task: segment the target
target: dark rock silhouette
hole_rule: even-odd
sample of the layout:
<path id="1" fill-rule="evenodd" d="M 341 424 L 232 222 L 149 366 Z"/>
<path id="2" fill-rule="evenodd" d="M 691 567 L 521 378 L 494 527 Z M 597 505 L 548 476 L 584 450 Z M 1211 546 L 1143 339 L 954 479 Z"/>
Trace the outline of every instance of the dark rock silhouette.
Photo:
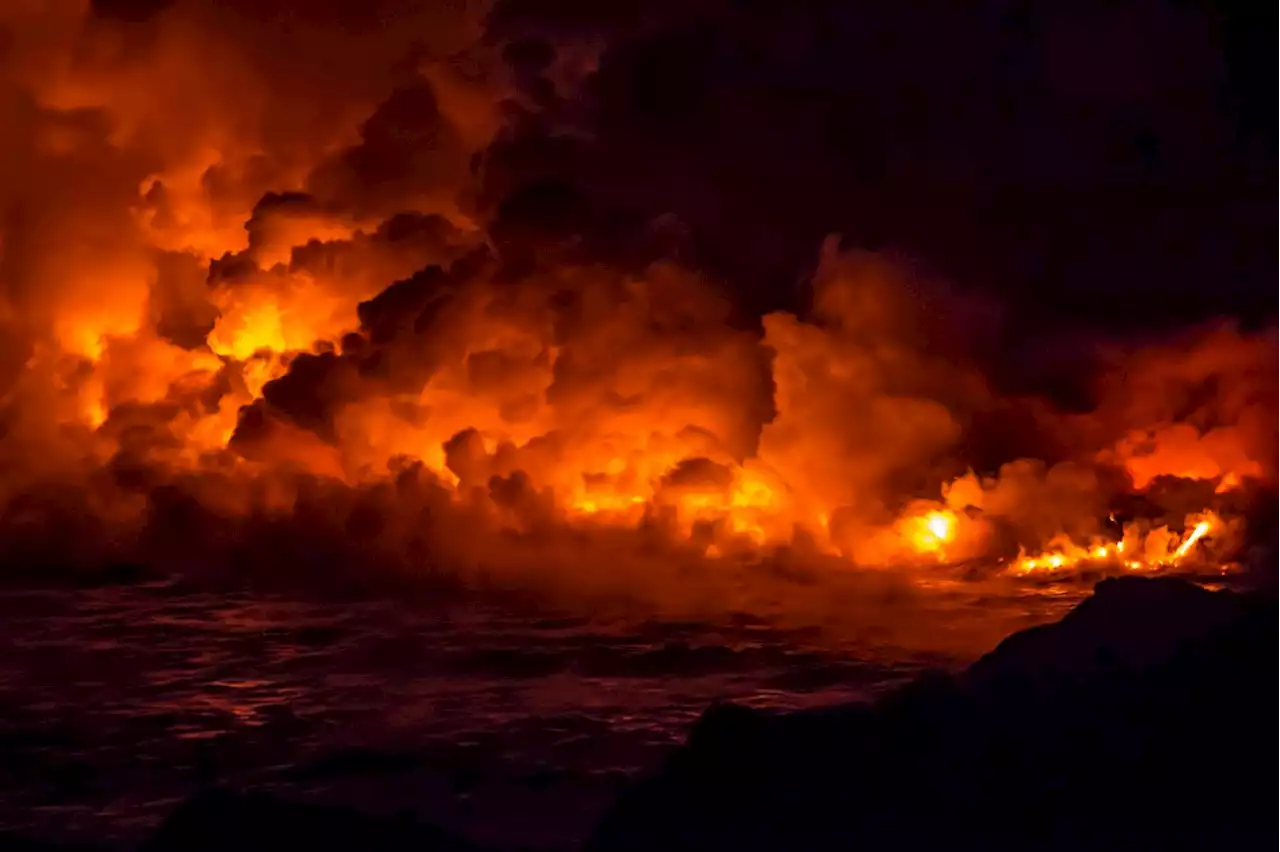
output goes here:
<path id="1" fill-rule="evenodd" d="M 348 811 L 292 802 L 260 794 L 215 790 L 193 798 L 177 808 L 142 848 L 142 852 L 273 852 L 286 849 L 326 852 L 361 850 L 384 852 L 480 852 L 481 848 L 430 826 L 407 819 L 377 819 Z"/>
<path id="2" fill-rule="evenodd" d="M 0 832 L 0 851 L 5 852 L 102 852 L 96 847 L 79 844 L 66 845 L 43 841 L 7 832 Z"/>
<path id="3" fill-rule="evenodd" d="M 1015 634 L 959 676 L 924 678 L 877 704 L 774 717 L 732 705 L 710 709 L 661 773 L 625 795 L 588 845 L 589 852 L 677 852 L 681 850 L 856 850 L 937 848 L 987 850 L 1188 850 L 1273 848 L 1277 839 L 1272 753 L 1277 712 L 1277 608 L 1273 598 L 1207 590 L 1179 580 L 1127 578 L 1102 581 L 1093 595 L 1058 623 Z"/>
<path id="4" fill-rule="evenodd" d="M 180 804 L 148 840 L 140 846 L 138 852 L 276 852 L 295 849 L 310 852 L 485 852 L 486 847 L 475 845 L 435 827 L 418 822 L 409 817 L 378 818 L 352 811 L 286 800 L 261 793 L 213 789 Z M 105 848 L 81 844 L 63 845 L 0 831 L 0 852 L 108 852 Z"/>

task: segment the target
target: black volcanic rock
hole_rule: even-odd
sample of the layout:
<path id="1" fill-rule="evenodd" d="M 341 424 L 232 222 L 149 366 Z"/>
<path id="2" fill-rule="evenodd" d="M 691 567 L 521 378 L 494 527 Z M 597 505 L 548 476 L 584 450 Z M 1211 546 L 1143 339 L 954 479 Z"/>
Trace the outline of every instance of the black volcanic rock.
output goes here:
<path id="1" fill-rule="evenodd" d="M 1271 848 L 1276 842 L 1274 765 L 1271 760 L 1278 701 L 1271 679 L 1277 669 L 1277 619 L 1274 599 L 1209 591 L 1178 580 L 1129 578 L 1107 581 L 1061 622 L 1014 635 L 960 676 L 923 678 L 876 705 L 772 716 L 733 706 L 710 710 L 660 775 L 626 794 L 588 845 L 589 852 L 709 850 L 875 850 L 879 849 L 1068 850 L 1237 850 Z"/>
<path id="2" fill-rule="evenodd" d="M 318 852 L 479 852 L 480 848 L 438 829 L 405 819 L 377 819 L 352 812 L 287 801 L 257 793 L 239 793 L 217 790 L 196 797 L 179 806 L 140 850 L 144 852 L 278 852 L 285 849 Z"/>
<path id="3" fill-rule="evenodd" d="M 1205 641 L 1247 614 L 1249 599 L 1238 595 L 1214 593 L 1176 578 L 1125 577 L 1102 580 L 1092 594 L 1058 622 L 1021 631 L 1003 640 L 996 649 L 973 664 L 964 675 L 965 682 L 980 689 L 1000 684 L 1037 682 L 1051 690 L 1061 687 L 1070 677 L 1097 677 L 1106 671 L 1147 669 L 1170 661 L 1186 644 Z"/>
<path id="4" fill-rule="evenodd" d="M 0 849 L 4 852 L 104 852 L 97 847 L 77 844 L 71 845 L 57 844 L 6 832 L 0 832 Z"/>

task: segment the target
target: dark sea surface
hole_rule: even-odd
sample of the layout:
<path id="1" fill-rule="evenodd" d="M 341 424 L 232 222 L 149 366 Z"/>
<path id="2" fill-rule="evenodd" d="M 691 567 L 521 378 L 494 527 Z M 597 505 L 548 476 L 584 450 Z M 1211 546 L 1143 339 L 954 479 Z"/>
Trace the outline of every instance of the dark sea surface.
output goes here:
<path id="1" fill-rule="evenodd" d="M 49 839 L 94 841 L 126 848 L 140 840 L 178 801 L 208 784 L 225 783 L 380 813 L 408 812 L 481 841 L 555 850 L 575 848 L 626 782 L 657 765 L 708 706 L 719 699 L 784 710 L 869 699 L 928 668 L 958 667 L 983 649 L 969 646 L 909 648 L 852 632 L 838 638 L 818 630 L 779 630 L 744 617 L 716 625 L 649 621 L 614 622 L 507 609 L 473 601 L 435 605 L 392 599 L 334 603 L 276 595 L 198 591 L 167 583 L 84 589 L 7 589 L 0 593 L 0 827 Z M 931 618 L 945 629 L 978 626 L 994 639 L 1021 626 L 1056 619 L 1080 594 L 1042 588 L 997 601 L 950 596 Z"/>

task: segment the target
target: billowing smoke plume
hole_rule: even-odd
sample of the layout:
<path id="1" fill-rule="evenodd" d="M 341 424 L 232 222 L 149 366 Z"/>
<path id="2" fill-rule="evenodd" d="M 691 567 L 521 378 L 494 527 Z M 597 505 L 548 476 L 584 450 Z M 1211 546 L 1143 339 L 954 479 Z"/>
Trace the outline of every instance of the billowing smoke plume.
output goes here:
<path id="1" fill-rule="evenodd" d="M 8 564 L 45 573 L 130 561 L 160 570 L 322 580 L 340 576 L 535 589 L 563 599 L 634 600 L 685 611 L 855 607 L 839 579 L 870 571 L 891 585 L 962 563 L 987 576 L 1094 570 L 1154 570 L 1233 557 L 1243 536 L 1242 513 L 1276 479 L 1276 336 L 1217 324 L 1144 346 L 1090 346 L 1086 403 L 1072 411 L 1047 398 L 1005 391 L 985 374 L 1003 326 L 991 303 L 897 253 L 854 248 L 857 234 L 810 241 L 798 303 L 758 315 L 702 235 L 698 206 L 732 203 L 723 187 L 655 216 L 638 212 L 635 181 L 672 157 L 670 181 L 690 162 L 658 148 L 621 163 L 609 140 L 645 113 L 613 115 L 622 58 L 644 67 L 633 35 L 612 48 L 594 35 L 474 4 L 422 4 L 415 14 L 381 3 L 290 3 L 267 15 L 256 2 L 114 4 L 65 1 L 10 4 L 3 14 L 0 302 L 0 538 Z M 569 161 L 595 197 L 562 180 Z"/>

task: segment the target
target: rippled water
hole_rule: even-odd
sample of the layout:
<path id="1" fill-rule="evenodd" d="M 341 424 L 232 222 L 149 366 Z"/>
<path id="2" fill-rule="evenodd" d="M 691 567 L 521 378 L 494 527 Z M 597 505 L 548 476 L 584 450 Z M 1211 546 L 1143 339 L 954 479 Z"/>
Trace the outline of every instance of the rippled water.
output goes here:
<path id="1" fill-rule="evenodd" d="M 609 624 L 568 617 L 535 617 L 473 603 L 429 607 L 391 600 L 336 604 L 250 594 L 214 594 L 155 584 L 80 590 L 7 590 L 0 594 L 4 646 L 0 653 L 0 826 L 51 838 L 135 843 L 174 803 L 207 783 L 227 782 L 387 813 L 404 809 L 483 841 L 568 849 L 581 839 L 628 778 L 655 765 L 712 701 L 730 699 L 768 708 L 795 708 L 867 698 L 927 668 L 958 664 L 970 652 L 910 650 L 805 631 L 778 631 L 744 619 L 718 626 L 659 623 Z M 1041 594 L 1001 609 L 990 604 L 956 608 L 936 616 L 987 626 L 992 634 L 1057 616 L 1073 597 Z"/>

